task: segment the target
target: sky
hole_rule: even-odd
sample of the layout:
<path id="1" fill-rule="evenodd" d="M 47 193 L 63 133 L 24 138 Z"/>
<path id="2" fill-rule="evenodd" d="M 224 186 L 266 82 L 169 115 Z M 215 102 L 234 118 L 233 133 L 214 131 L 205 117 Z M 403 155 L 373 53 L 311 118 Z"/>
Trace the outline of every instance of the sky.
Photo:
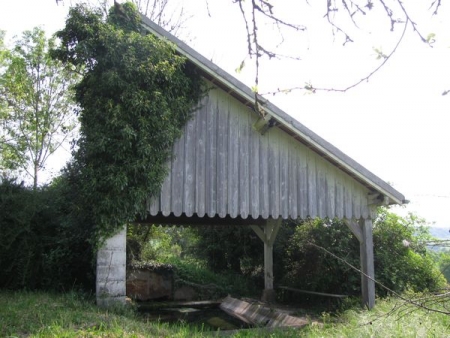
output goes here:
<path id="1" fill-rule="evenodd" d="M 411 202 L 405 207 L 393 209 L 399 213 L 414 212 L 436 226 L 450 228 L 450 149 L 450 95 L 443 96 L 442 92 L 450 88 L 450 4 L 443 3 L 437 16 L 432 16 L 426 7 L 427 1 L 423 1 L 410 11 L 424 37 L 431 33 L 435 34 L 435 41 L 432 48 L 422 43 L 410 26 L 401 45 L 387 63 L 368 81 L 345 93 L 319 91 L 314 94 L 298 91 L 266 97 L 272 102 L 375 174 L 392 185 Z M 343 47 L 343 36 L 334 35 L 324 19 L 325 8 L 318 5 L 292 7 L 292 1 L 280 0 L 275 8 L 282 17 L 303 22 L 309 30 L 297 35 L 283 30 L 285 43 L 278 47 L 280 36 L 269 26 L 261 26 L 261 36 L 265 34 L 265 42 L 284 54 L 298 56 L 301 60 L 271 60 L 262 62 L 259 89 L 260 93 L 304 85 L 311 82 L 315 87 L 344 88 L 363 78 L 379 65 L 374 48 L 380 49 L 386 54 L 395 46 L 402 31 L 400 24 L 393 33 L 385 16 L 376 8 L 367 16 L 357 20 L 357 29 L 343 19 L 339 22 L 350 31 L 354 42 Z M 243 20 L 239 15 L 238 7 L 230 1 L 213 1 L 199 0 L 170 0 L 181 2 L 190 17 L 180 35 L 192 47 L 249 86 L 254 85 L 254 68 L 247 54 Z M 63 26 L 71 0 L 57 6 L 55 0 L 0 0 L 0 29 L 7 31 L 7 40 L 25 30 L 40 26 L 52 33 Z M 243 60 L 246 65 L 239 74 L 234 71 Z M 67 152 L 58 156 L 65 159 L 69 156 Z"/>

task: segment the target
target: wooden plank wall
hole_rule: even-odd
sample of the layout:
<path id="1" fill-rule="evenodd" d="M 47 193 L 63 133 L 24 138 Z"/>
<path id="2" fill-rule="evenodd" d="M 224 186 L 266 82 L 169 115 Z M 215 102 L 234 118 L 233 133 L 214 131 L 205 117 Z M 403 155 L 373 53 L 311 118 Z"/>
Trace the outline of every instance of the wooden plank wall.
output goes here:
<path id="1" fill-rule="evenodd" d="M 195 213 L 200 217 L 226 216 L 248 218 L 291 218 L 322 217 L 356 219 L 370 217 L 367 202 L 368 189 L 308 148 L 277 128 L 271 128 L 263 135 L 252 129 L 252 125 L 257 119 L 257 115 L 239 102 L 219 89 L 213 89 L 204 100 L 202 106 L 191 121 L 186 125 L 184 135 L 174 144 L 174 158 L 169 165 L 169 174 L 162 186 L 160 196 L 149 202 L 149 211 L 152 216 L 160 212 L 167 217 L 172 212 L 176 217 L 184 213 L 189 217 Z"/>

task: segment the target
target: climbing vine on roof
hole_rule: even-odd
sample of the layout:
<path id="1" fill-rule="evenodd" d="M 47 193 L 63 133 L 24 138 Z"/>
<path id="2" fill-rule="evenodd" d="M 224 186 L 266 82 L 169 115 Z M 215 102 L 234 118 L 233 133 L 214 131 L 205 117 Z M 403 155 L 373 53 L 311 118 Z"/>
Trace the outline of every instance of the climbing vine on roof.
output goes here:
<path id="1" fill-rule="evenodd" d="M 112 7 L 107 17 L 103 18 L 101 12 L 79 5 L 71 9 L 64 29 L 58 32 L 57 36 L 61 41 L 60 47 L 53 51 L 53 56 L 84 75 L 76 89 L 76 99 L 80 107 L 80 136 L 76 143 L 77 149 L 69 169 L 77 178 L 82 201 L 91 214 L 98 236 L 107 236 L 128 222 L 134 221 L 138 217 L 146 217 L 146 199 L 158 193 L 167 172 L 166 162 L 171 158 L 173 142 L 181 135 L 181 130 L 190 118 L 204 91 L 201 78 L 186 60 L 175 52 L 174 46 L 145 32 L 140 23 L 140 16 L 133 4 L 126 3 Z"/>

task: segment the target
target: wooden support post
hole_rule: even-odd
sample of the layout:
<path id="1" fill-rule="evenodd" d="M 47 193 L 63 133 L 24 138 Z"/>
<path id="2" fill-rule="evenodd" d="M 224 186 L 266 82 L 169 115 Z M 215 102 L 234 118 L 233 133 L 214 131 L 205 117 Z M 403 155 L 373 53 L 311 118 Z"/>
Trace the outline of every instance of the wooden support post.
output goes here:
<path id="1" fill-rule="evenodd" d="M 373 308 L 375 304 L 375 284 L 374 280 L 375 276 L 374 269 L 373 238 L 372 219 L 360 219 L 360 226 L 362 233 L 362 242 L 360 242 L 360 249 L 361 269 L 364 274 L 361 278 L 362 288 L 362 298 L 363 306 L 365 306 L 369 309 Z M 369 278 L 365 276 L 365 275 L 371 277 Z"/>
<path id="2" fill-rule="evenodd" d="M 252 225 L 251 227 L 262 241 L 264 242 L 264 268 L 265 288 L 263 292 L 262 299 L 264 301 L 273 302 L 275 299 L 275 292 L 273 288 L 273 283 L 274 279 L 273 272 L 273 245 L 282 222 L 282 218 L 274 220 L 269 218 L 263 230 L 260 226 Z"/>
<path id="3" fill-rule="evenodd" d="M 358 221 L 352 220 L 346 220 L 345 222 L 360 243 L 360 263 L 362 272 L 361 277 L 362 301 L 362 305 L 370 309 L 374 307 L 375 301 L 375 284 L 373 280 L 375 275 L 374 272 L 373 238 L 372 229 L 372 219 L 362 219 Z M 372 279 L 365 276 L 365 274 L 372 278 Z"/>
<path id="4" fill-rule="evenodd" d="M 268 244 L 269 243 L 264 243 L 264 271 L 265 281 L 264 286 L 265 284 L 265 290 L 272 290 L 273 288 L 273 246 Z"/>

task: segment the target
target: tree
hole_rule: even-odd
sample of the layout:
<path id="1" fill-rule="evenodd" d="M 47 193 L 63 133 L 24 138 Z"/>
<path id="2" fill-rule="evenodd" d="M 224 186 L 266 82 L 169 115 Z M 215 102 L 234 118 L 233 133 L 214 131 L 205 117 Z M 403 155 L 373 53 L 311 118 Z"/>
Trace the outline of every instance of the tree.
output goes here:
<path id="1" fill-rule="evenodd" d="M 55 47 L 55 38 L 47 39 L 43 30 L 38 27 L 33 30 L 24 32 L 21 40 L 17 40 L 12 50 L 2 50 L 3 65 L 0 71 L 0 100 L 2 136 L 0 147 L 1 169 L 22 169 L 33 181 L 34 189 L 38 186 L 39 171 L 43 169 L 49 157 L 67 141 L 76 125 L 75 107 L 71 87 L 80 79 L 75 73 L 64 67 L 60 61 L 52 59 L 49 54 L 49 50 Z"/>
<path id="2" fill-rule="evenodd" d="M 168 31 L 176 35 L 187 19 L 183 6 L 179 4 L 175 4 L 176 1 L 170 0 L 130 0 L 136 7 L 139 12 L 154 22 Z M 108 15 L 109 8 L 114 4 L 118 4 L 116 0 L 90 0 L 86 1 L 76 0 L 71 0 L 69 4 L 73 5 L 77 3 L 82 4 L 89 3 L 101 9 L 104 14 Z M 56 0 L 56 3 L 62 2 L 62 0 Z"/>
<path id="3" fill-rule="evenodd" d="M 140 13 L 141 13 L 168 31 L 176 35 L 179 31 L 183 24 L 187 18 L 184 11 L 182 6 L 173 7 L 175 6 L 170 7 L 170 5 L 174 3 L 169 0 L 131 0 L 137 7 Z"/>
<path id="4" fill-rule="evenodd" d="M 92 10 L 80 4 L 71 9 L 64 29 L 56 34 L 63 44 L 53 52 L 54 57 L 69 65 L 84 69 L 83 79 L 76 86 L 76 100 L 80 106 L 80 137 L 77 142 L 78 149 L 74 155 L 73 163 L 67 168 L 76 178 L 74 182 L 81 185 L 80 203 L 87 213 L 91 214 L 98 238 L 107 236 L 128 222 L 135 221 L 138 215 L 146 217 L 146 200 L 157 193 L 166 175 L 167 162 L 170 158 L 174 141 L 181 135 L 181 130 L 190 117 L 203 92 L 203 81 L 192 66 L 186 63 L 184 58 L 176 54 L 173 46 L 151 35 L 145 35 L 140 32 L 140 15 L 132 3 L 114 6 L 105 21 L 100 10 Z"/>

